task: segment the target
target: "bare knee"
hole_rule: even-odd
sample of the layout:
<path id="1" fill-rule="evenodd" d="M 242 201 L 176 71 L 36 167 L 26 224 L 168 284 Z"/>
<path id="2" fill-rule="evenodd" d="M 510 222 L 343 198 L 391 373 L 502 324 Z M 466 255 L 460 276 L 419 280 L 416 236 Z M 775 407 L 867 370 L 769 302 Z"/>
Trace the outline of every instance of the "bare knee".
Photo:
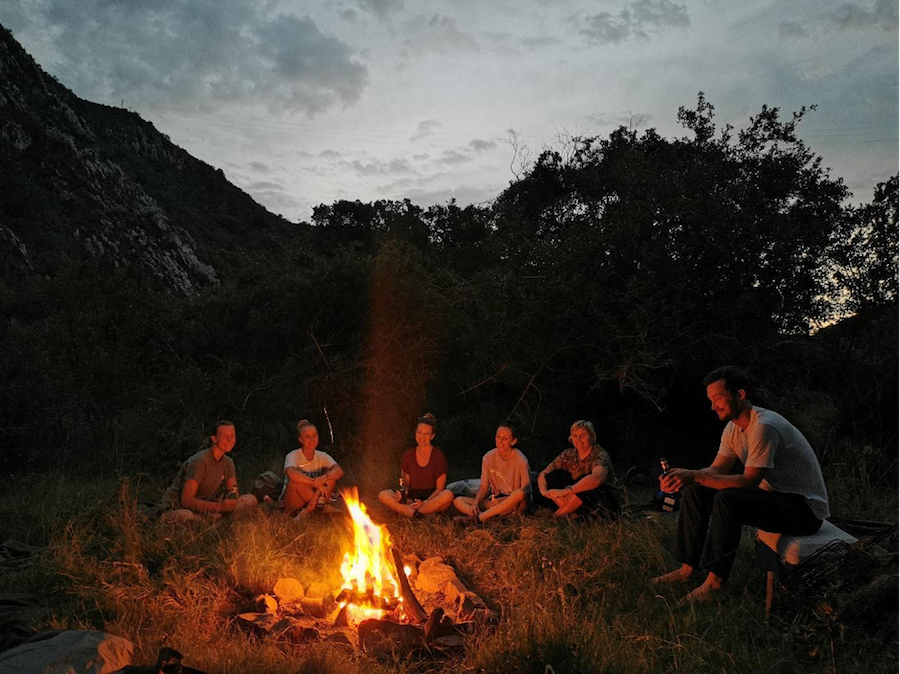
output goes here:
<path id="1" fill-rule="evenodd" d="M 243 510 L 254 507 L 258 505 L 258 501 L 256 497 L 252 494 L 247 493 L 242 495 L 238 497 L 235 508 L 237 510 Z"/>
<path id="2" fill-rule="evenodd" d="M 452 492 L 447 489 L 443 489 L 434 499 L 439 502 L 443 508 L 448 507 L 454 500 L 454 496 Z"/>
<path id="3" fill-rule="evenodd" d="M 461 512 L 465 514 L 471 514 L 471 511 L 473 499 L 465 497 L 456 497 L 452 502 L 454 506 Z"/>
<path id="4" fill-rule="evenodd" d="M 164 512 L 161 516 L 162 521 L 180 524 L 192 521 L 201 521 L 201 517 L 189 509 L 181 508 L 179 509 L 171 510 Z"/>

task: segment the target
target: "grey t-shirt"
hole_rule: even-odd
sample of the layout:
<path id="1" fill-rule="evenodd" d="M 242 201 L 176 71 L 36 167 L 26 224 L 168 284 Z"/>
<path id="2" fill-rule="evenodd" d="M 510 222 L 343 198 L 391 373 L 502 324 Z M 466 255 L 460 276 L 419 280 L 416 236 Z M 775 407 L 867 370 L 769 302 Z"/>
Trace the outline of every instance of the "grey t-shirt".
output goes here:
<path id="1" fill-rule="evenodd" d="M 224 497 L 228 480 L 235 477 L 235 469 L 232 459 L 226 455 L 216 462 L 213 452 L 213 448 L 209 448 L 198 452 L 186 460 L 181 466 L 174 480 L 167 489 L 161 505 L 167 509 L 176 509 L 182 507 L 180 501 L 185 482 L 192 479 L 198 483 L 196 498 L 208 501 L 217 501 Z"/>
<path id="2" fill-rule="evenodd" d="M 723 431 L 718 454 L 727 457 L 735 457 L 747 467 L 764 468 L 770 469 L 760 484 L 761 489 L 803 495 L 815 515 L 823 520 L 830 516 L 828 497 L 820 465 L 814 452 L 809 443 L 799 430 L 779 414 L 767 409 L 754 406 L 751 411 L 749 426 L 743 431 L 732 422 L 728 423 Z"/>
<path id="3" fill-rule="evenodd" d="M 522 488 L 527 495 L 531 493 L 529 464 L 527 458 L 518 450 L 513 448 L 510 457 L 504 461 L 496 447 L 484 455 L 482 463 L 481 485 L 489 484 L 495 495 L 508 495 L 517 489 Z"/>

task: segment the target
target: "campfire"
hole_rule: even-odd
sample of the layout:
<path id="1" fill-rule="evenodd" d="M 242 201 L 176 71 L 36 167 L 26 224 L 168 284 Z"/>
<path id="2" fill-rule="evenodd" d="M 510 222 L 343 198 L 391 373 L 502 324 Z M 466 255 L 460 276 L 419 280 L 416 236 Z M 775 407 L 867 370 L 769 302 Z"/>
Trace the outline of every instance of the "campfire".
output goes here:
<path id="1" fill-rule="evenodd" d="M 413 553 L 403 558 L 392 542 L 387 528 L 372 522 L 355 489 L 342 493 L 352 523 L 353 541 L 340 563 L 341 585 L 333 588 L 319 580 L 305 588 L 294 578 L 280 578 L 273 587 L 273 595 L 257 595 L 255 610 L 237 615 L 240 624 L 257 632 L 296 643 L 325 640 L 338 642 L 376 652 L 398 649 L 407 652 L 422 650 L 432 653 L 462 648 L 464 635 L 473 633 L 477 626 L 495 623 L 498 616 L 459 580 L 451 566 L 438 557 L 420 559 Z"/>
<path id="2" fill-rule="evenodd" d="M 341 567 L 343 585 L 337 600 L 346 613 L 348 622 L 359 623 L 367 619 L 380 619 L 394 611 L 401 620 L 420 622 L 424 617 L 424 613 L 412 593 L 406 577 L 408 572 L 402 565 L 399 557 L 392 547 L 387 529 L 375 524 L 369 517 L 354 488 L 342 494 L 353 524 L 354 538 L 354 550 L 346 552 Z M 410 608 L 404 602 L 406 598 Z"/>

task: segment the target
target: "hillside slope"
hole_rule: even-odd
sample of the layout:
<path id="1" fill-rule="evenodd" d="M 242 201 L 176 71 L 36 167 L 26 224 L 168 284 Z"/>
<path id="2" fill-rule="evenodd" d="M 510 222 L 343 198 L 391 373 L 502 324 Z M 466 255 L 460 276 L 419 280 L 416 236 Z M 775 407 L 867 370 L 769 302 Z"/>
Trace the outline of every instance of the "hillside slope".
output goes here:
<path id="1" fill-rule="evenodd" d="M 81 259 L 91 259 L 117 267 L 130 267 L 164 289 L 187 294 L 216 283 L 241 266 L 249 254 L 274 250 L 300 229 L 268 211 L 226 180 L 222 172 L 189 155 L 135 113 L 82 100 L 41 69 L 4 27 L 0 26 L 0 260 L 0 275 L 19 273 L 54 274 L 62 264 Z"/>

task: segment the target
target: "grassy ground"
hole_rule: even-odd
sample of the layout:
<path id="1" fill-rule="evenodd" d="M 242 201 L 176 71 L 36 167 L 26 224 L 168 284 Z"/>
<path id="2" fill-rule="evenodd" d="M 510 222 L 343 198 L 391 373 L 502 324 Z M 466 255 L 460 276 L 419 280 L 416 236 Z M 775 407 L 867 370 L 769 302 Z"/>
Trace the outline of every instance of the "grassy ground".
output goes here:
<path id="1" fill-rule="evenodd" d="M 736 564 L 728 599 L 715 605 L 684 608 L 676 600 L 689 588 L 655 589 L 648 579 L 669 567 L 675 517 L 630 518 L 614 524 L 554 520 L 546 515 L 518 517 L 484 528 L 464 527 L 448 519 L 420 522 L 389 519 L 391 537 L 404 553 L 445 556 L 465 582 L 502 615 L 498 626 L 469 637 L 464 652 L 449 661 L 417 658 L 381 660 L 336 644 L 289 645 L 249 635 L 236 626 L 234 616 L 256 592 L 269 591 L 276 578 L 290 575 L 305 584 L 321 578 L 337 585 L 338 565 L 350 535 L 341 520 L 311 520 L 302 524 L 257 512 L 206 528 L 170 526 L 141 518 L 135 506 L 138 482 L 96 480 L 74 487 L 59 480 L 11 479 L 11 487 L 0 494 L 0 536 L 47 546 L 38 561 L 25 569 L 0 573 L 0 592 L 33 592 L 48 598 L 51 612 L 40 626 L 101 629 L 126 637 L 136 643 L 135 663 L 152 663 L 160 646 L 170 646 L 184 653 L 186 664 L 211 672 L 367 672 L 609 672 L 703 671 L 744 672 L 897 671 L 896 652 L 852 629 L 841 629 L 816 614 L 777 616 L 767 625 L 764 621 L 764 582 L 755 567 L 747 540 Z"/>

